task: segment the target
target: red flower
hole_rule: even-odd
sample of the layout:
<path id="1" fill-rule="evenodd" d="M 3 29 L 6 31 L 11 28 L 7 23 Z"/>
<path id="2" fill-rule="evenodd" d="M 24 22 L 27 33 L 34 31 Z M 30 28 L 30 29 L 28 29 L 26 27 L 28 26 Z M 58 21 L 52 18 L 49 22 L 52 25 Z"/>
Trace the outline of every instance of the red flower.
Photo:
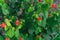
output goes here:
<path id="1" fill-rule="evenodd" d="M 9 40 L 9 38 L 5 38 L 4 40 Z"/>
<path id="2" fill-rule="evenodd" d="M 42 0 L 38 0 L 38 2 L 42 2 Z"/>
<path id="3" fill-rule="evenodd" d="M 1 25 L 2 28 L 5 28 L 6 24 L 3 22 Z"/>
<path id="4" fill-rule="evenodd" d="M 20 36 L 19 40 L 23 40 L 22 36 L 21 38 Z"/>
<path id="5" fill-rule="evenodd" d="M 37 20 L 40 21 L 41 19 L 42 18 L 38 17 Z"/>
<path id="6" fill-rule="evenodd" d="M 19 20 L 16 20 L 15 24 L 18 25 L 19 25 Z"/>
<path id="7" fill-rule="evenodd" d="M 54 2 L 52 5 L 53 10 L 55 7 L 56 9 L 56 4 Z"/>

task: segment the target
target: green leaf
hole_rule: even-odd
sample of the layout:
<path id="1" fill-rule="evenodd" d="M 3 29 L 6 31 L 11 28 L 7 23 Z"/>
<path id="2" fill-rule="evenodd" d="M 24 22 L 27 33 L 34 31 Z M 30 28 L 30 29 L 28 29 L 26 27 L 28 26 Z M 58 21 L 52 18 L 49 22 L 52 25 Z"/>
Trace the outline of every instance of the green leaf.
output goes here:
<path id="1" fill-rule="evenodd" d="M 45 3 L 49 3 L 51 5 L 53 2 L 53 0 L 45 0 Z"/>
<path id="2" fill-rule="evenodd" d="M 46 19 L 45 19 L 41 21 L 40 26 L 45 27 L 46 25 Z"/>
<path id="3" fill-rule="evenodd" d="M 10 20 L 6 19 L 4 20 L 6 24 L 6 27 L 4 28 L 5 30 L 6 31 L 11 28 L 11 25 Z"/>
<path id="4" fill-rule="evenodd" d="M 32 3 L 31 6 L 28 8 L 28 12 L 32 12 L 33 10 Z"/>
<path id="5" fill-rule="evenodd" d="M 0 5 L 1 6 L 2 6 L 1 2 Z"/>
<path id="6" fill-rule="evenodd" d="M 24 2 L 28 2 L 30 0 L 24 0 Z"/>
<path id="7" fill-rule="evenodd" d="M 42 37 L 39 37 L 39 40 L 42 40 Z"/>
<path id="8" fill-rule="evenodd" d="M 49 5 L 47 4 L 42 4 L 41 7 L 42 12 L 44 12 L 48 10 L 49 9 Z"/>
<path id="9" fill-rule="evenodd" d="M 41 22 L 40 21 L 40 26 L 45 27 L 46 25 L 46 20 L 48 17 L 48 12 L 46 11 L 44 12 L 43 13 L 43 18 Z"/>
<path id="10" fill-rule="evenodd" d="M 10 20 L 6 19 L 5 18 L 5 22 L 7 26 L 11 26 Z"/>
<path id="11" fill-rule="evenodd" d="M 7 25 L 4 29 L 6 31 L 9 29 Z"/>
<path id="12" fill-rule="evenodd" d="M 15 37 L 17 37 L 18 39 L 19 35 L 19 30 L 16 30 L 15 33 Z"/>
<path id="13" fill-rule="evenodd" d="M 1 6 L 6 2 L 4 0 L 0 0 L 0 2 L 2 5 Z"/>
<path id="14" fill-rule="evenodd" d="M 6 36 L 10 37 L 11 39 L 14 35 L 14 30 L 10 29 L 6 32 L 5 31 Z"/>
<path id="15" fill-rule="evenodd" d="M 3 4 L 2 7 L 2 11 L 4 15 L 9 15 L 9 12 L 7 8 L 9 7 L 5 4 Z"/>
<path id="16" fill-rule="evenodd" d="M 3 38 L 4 37 L 0 36 L 0 40 L 3 40 Z"/>
<path id="17" fill-rule="evenodd" d="M 41 27 L 37 27 L 35 31 L 36 35 L 37 34 L 42 31 L 40 28 Z"/>

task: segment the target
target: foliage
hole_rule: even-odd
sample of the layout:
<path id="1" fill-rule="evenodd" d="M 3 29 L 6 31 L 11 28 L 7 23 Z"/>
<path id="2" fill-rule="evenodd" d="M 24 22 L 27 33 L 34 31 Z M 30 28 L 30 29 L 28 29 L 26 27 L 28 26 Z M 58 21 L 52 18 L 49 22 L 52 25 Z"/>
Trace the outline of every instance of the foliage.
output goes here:
<path id="1" fill-rule="evenodd" d="M 0 24 L 0 33 L 1 37 L 0 35 L 0 40 L 60 40 L 60 3 L 58 3 L 58 5 L 53 1 L 55 0 L 0 0 L 0 21 L 1 19 Z"/>

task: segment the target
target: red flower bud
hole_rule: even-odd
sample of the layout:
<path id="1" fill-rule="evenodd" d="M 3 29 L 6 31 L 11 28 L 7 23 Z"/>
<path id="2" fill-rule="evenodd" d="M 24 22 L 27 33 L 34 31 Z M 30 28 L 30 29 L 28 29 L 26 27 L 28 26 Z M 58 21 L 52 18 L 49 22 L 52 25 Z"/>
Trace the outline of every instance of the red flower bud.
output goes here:
<path id="1" fill-rule="evenodd" d="M 21 38 L 20 36 L 19 40 L 23 40 L 22 36 Z"/>
<path id="2" fill-rule="evenodd" d="M 53 10 L 55 7 L 56 9 L 56 4 L 54 2 L 52 5 Z"/>
<path id="3" fill-rule="evenodd" d="M 5 38 L 4 40 L 9 40 L 9 38 Z"/>
<path id="4" fill-rule="evenodd" d="M 18 25 L 19 25 L 19 20 L 16 20 L 15 24 Z"/>
<path id="5" fill-rule="evenodd" d="M 38 2 L 42 2 L 42 0 L 38 0 Z"/>
<path id="6" fill-rule="evenodd" d="M 41 19 L 42 18 L 38 17 L 37 20 L 40 21 Z"/>
<path id="7" fill-rule="evenodd" d="M 1 25 L 2 28 L 5 28 L 6 24 L 3 22 Z"/>

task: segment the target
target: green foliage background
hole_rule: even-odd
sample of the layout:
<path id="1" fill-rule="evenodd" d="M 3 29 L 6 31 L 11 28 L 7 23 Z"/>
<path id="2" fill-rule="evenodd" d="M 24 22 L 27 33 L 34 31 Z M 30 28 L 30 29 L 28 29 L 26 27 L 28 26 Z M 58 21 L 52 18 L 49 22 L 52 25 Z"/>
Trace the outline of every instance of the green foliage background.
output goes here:
<path id="1" fill-rule="evenodd" d="M 4 28 L 0 29 L 2 30 L 3 29 L 4 31 L 4 35 L 2 36 L 0 36 L 0 40 L 5 40 L 3 39 L 7 37 L 10 38 L 10 40 L 18 40 L 20 36 L 24 39 L 22 40 L 60 40 L 60 4 L 59 2 L 56 9 L 52 9 L 51 6 L 54 2 L 53 0 L 44 0 L 41 2 L 40 2 L 37 0 L 0 0 L 0 16 L 2 16 L 0 23 L 0 25 L 3 21 L 4 22 L 6 23 L 6 27 Z M 17 27 L 15 24 L 16 19 L 17 19 L 21 22 L 20 23 Z M 39 21 L 36 19 L 39 17 L 41 17 L 41 20 Z M 50 14 L 50 16 L 47 15 Z"/>

